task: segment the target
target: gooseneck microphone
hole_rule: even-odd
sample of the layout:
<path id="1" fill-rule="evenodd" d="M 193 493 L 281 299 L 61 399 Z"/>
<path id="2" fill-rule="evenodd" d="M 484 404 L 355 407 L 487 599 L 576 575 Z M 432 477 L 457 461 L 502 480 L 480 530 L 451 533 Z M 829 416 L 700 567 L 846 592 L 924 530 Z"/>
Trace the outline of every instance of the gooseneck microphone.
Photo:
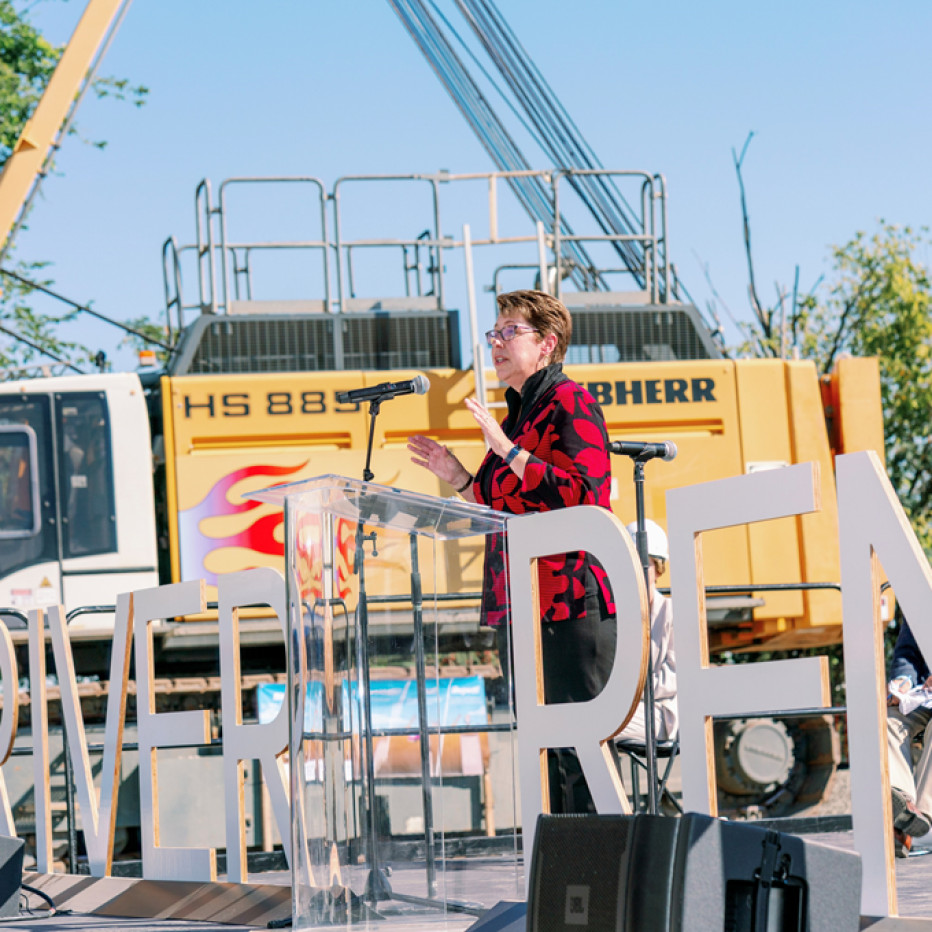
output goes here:
<path id="1" fill-rule="evenodd" d="M 418 375 L 414 379 L 401 381 L 393 383 L 389 382 L 369 387 L 337 393 L 336 397 L 338 402 L 342 404 L 357 402 L 382 401 L 401 395 L 410 394 L 425 394 L 430 386 L 429 380 L 423 375 Z"/>
<path id="2" fill-rule="evenodd" d="M 678 453 L 676 445 L 669 441 L 657 443 L 630 441 L 609 442 L 608 447 L 609 453 L 628 456 L 643 462 L 658 457 L 664 461 L 672 461 Z"/>

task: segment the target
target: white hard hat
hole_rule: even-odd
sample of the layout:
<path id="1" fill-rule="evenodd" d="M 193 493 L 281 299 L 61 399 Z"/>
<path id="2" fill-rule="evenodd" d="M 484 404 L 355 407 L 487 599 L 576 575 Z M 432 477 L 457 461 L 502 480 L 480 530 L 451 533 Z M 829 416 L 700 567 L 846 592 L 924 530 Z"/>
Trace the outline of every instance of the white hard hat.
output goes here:
<path id="1" fill-rule="evenodd" d="M 654 521 L 647 519 L 645 523 L 645 529 L 647 533 L 648 553 L 649 557 L 669 561 L 669 550 L 667 536 L 663 529 Z M 633 522 L 625 527 L 632 539 L 636 542 L 637 523 Z"/>

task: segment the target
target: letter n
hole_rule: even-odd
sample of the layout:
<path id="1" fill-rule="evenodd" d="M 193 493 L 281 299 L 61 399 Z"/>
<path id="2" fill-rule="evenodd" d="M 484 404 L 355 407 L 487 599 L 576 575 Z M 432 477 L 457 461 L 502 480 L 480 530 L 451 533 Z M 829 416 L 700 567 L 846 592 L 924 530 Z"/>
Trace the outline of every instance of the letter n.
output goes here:
<path id="1" fill-rule="evenodd" d="M 868 451 L 839 456 L 836 460 L 845 660 L 854 842 L 863 860 L 862 913 L 880 916 L 897 914 L 891 806 L 886 734 L 886 676 L 884 660 L 884 624 L 880 617 L 881 565 L 892 583 L 897 599 L 924 656 L 932 660 L 932 570 L 876 453 Z"/>

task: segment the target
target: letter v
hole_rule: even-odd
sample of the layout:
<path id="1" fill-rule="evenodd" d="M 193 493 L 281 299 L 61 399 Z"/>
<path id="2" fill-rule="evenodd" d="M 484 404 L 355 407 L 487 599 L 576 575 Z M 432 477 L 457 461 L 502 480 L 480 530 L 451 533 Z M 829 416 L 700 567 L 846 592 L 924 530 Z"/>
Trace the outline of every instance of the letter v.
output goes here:
<path id="1" fill-rule="evenodd" d="M 67 731 L 68 744 L 73 763 L 83 829 L 91 876 L 99 877 L 109 876 L 111 872 L 115 821 L 117 811 L 131 646 L 133 642 L 133 593 L 127 593 L 117 596 L 113 638 L 99 804 L 92 777 L 75 675 L 72 650 L 62 606 L 56 606 L 48 610 L 48 621 L 61 694 L 62 711 Z"/>

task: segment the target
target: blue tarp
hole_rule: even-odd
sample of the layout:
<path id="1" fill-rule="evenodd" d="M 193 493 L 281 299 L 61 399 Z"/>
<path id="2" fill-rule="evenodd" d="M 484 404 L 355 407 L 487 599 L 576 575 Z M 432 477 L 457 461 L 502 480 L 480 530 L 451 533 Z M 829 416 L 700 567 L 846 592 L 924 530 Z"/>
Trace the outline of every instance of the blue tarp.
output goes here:
<path id="1" fill-rule="evenodd" d="M 486 724 L 488 720 L 484 677 L 479 676 L 440 678 L 438 695 L 438 679 L 426 680 L 427 698 L 428 726 L 446 725 Z M 377 728 L 400 728 L 416 726 L 418 721 L 416 683 L 414 679 L 399 680 L 375 680 L 371 682 L 372 725 Z M 286 688 L 284 684 L 260 684 L 257 690 L 259 723 L 268 723 L 276 716 L 284 701 Z M 314 682 L 307 685 L 307 703 L 305 709 L 305 730 L 310 732 L 322 730 L 323 683 Z M 349 695 L 353 702 L 353 718 L 358 721 L 357 683 L 344 680 L 341 686 L 343 697 L 343 728 L 349 728 Z"/>

